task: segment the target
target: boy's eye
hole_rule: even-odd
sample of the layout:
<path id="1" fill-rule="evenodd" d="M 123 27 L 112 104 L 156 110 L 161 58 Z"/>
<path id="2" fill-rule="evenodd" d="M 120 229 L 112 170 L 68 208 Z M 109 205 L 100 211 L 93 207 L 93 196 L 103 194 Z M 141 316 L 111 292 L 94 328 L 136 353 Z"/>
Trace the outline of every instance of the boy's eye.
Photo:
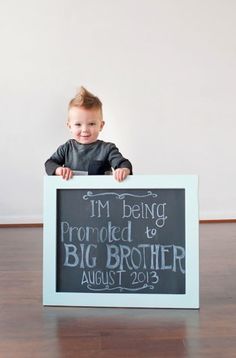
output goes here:
<path id="1" fill-rule="evenodd" d="M 94 122 L 89 123 L 90 126 L 93 126 L 97 123 Z"/>
<path id="2" fill-rule="evenodd" d="M 76 123 L 75 126 L 81 126 L 81 124 L 80 123 Z"/>

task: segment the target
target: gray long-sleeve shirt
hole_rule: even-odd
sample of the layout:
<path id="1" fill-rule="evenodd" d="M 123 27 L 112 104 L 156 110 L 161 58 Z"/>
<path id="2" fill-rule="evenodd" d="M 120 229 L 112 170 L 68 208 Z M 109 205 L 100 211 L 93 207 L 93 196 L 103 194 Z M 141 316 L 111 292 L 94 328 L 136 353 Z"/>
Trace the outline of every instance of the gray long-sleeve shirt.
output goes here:
<path id="1" fill-rule="evenodd" d="M 115 144 L 98 140 L 96 142 L 89 144 L 82 144 L 73 139 L 70 139 L 64 144 L 60 146 L 57 150 L 45 163 L 45 167 L 47 175 L 54 175 L 57 168 L 63 166 L 68 167 L 74 171 L 81 171 L 88 172 L 89 175 L 102 175 L 106 172 L 111 170 L 111 168 L 115 169 L 120 168 L 129 168 L 132 175 L 132 166 L 129 160 L 128 160 L 122 156 Z"/>

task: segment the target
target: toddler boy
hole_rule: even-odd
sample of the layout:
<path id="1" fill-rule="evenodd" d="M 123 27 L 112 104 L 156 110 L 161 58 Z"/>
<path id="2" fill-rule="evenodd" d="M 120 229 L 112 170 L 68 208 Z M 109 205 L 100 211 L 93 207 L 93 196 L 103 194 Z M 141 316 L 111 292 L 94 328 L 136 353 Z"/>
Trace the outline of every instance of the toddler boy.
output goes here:
<path id="1" fill-rule="evenodd" d="M 45 167 L 47 175 L 58 175 L 67 180 L 72 178 L 73 174 L 90 175 L 102 175 L 110 173 L 114 169 L 113 175 L 117 181 L 123 181 L 128 175 L 132 174 L 132 166 L 129 160 L 122 156 L 115 144 L 98 140 L 98 136 L 104 125 L 102 110 L 102 102 L 95 96 L 83 87 L 81 87 L 79 93 L 69 102 L 67 125 L 72 134 L 72 138 L 58 148 L 56 152 L 45 162 Z"/>

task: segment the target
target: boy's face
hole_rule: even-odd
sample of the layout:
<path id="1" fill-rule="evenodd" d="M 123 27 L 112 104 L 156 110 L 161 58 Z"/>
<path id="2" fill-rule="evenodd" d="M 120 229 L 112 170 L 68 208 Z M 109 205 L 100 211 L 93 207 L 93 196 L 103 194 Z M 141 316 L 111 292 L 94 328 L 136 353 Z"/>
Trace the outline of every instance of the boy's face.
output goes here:
<path id="1" fill-rule="evenodd" d="M 98 110 L 92 110 L 81 108 L 76 107 L 72 107 L 69 111 L 68 126 L 72 134 L 73 139 L 77 141 L 82 144 L 88 144 L 92 143 L 96 141 L 99 135 L 99 132 L 103 129 L 104 123 L 101 118 L 100 111 Z"/>

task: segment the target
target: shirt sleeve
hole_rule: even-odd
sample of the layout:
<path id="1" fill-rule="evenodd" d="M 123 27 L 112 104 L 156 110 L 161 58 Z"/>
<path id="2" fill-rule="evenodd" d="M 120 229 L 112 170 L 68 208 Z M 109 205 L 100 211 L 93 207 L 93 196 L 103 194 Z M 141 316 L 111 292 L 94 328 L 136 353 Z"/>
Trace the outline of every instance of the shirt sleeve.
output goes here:
<path id="1" fill-rule="evenodd" d="M 122 168 L 127 168 L 130 170 L 130 174 L 133 174 L 131 162 L 127 159 L 123 157 L 119 150 L 116 146 L 115 144 L 111 143 L 111 145 L 109 149 L 108 158 L 108 160 L 110 164 L 113 169 Z"/>
<path id="2" fill-rule="evenodd" d="M 56 151 L 45 163 L 45 169 L 47 174 L 50 175 L 54 175 L 57 168 L 62 166 L 66 163 L 65 162 L 66 144 L 64 144 L 60 146 Z"/>

